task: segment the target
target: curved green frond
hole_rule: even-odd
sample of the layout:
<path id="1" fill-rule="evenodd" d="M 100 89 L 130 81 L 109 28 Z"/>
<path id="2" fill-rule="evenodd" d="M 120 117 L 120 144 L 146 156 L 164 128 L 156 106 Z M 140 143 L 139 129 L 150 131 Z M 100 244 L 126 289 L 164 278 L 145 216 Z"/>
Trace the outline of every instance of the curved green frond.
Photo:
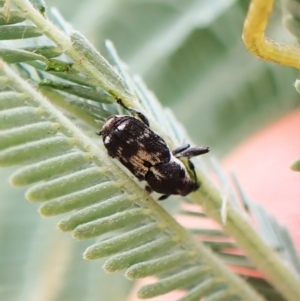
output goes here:
<path id="1" fill-rule="evenodd" d="M 145 195 L 145 192 L 123 173 L 107 156 L 102 150 L 98 147 L 36 91 L 14 73 L 9 67 L 2 63 L 1 75 L 6 77 L 5 85 L 13 91 L 4 93 L 1 113 L 4 121 L 12 121 L 2 123 L 0 137 L 3 132 L 5 138 L 9 132 L 10 144 L 3 146 L 0 152 L 1 166 L 26 165 L 15 172 L 11 177 L 11 182 L 20 185 L 34 184 L 27 191 L 26 195 L 29 200 L 44 203 L 40 208 L 40 212 L 45 215 L 55 215 L 77 210 L 59 223 L 59 228 L 65 231 L 73 230 L 73 237 L 80 240 L 91 238 L 124 228 L 130 231 L 102 243 L 91 246 L 85 253 L 86 259 L 96 259 L 104 255 L 109 257 L 104 266 L 105 270 L 113 272 L 125 269 L 141 263 L 145 263 L 149 274 L 149 260 L 167 255 L 173 257 L 174 252 L 184 252 L 189 259 L 176 266 L 166 266 L 164 272 L 173 269 L 173 277 L 165 276 L 155 284 L 142 288 L 139 293 L 144 299 L 165 293 L 177 288 L 188 288 L 205 279 L 208 270 L 212 283 L 221 283 L 230 296 L 230 291 L 239 292 L 241 300 L 261 299 L 254 291 L 240 284 L 241 280 L 221 264 L 206 248 L 202 246 L 152 199 Z M 14 99 L 15 93 L 23 93 L 23 104 L 19 99 L 10 105 L 9 98 Z M 214 292 L 214 285 L 202 293 L 207 296 Z M 48 135 L 43 137 L 40 132 L 45 130 L 45 126 L 49 128 Z M 137 231 L 144 239 L 136 240 Z M 23 136 L 29 136 L 30 142 L 24 141 Z M 160 270 L 152 271 L 159 274 Z M 123 242 L 126 235 L 126 244 Z"/>
<path id="2" fill-rule="evenodd" d="M 163 108 L 139 77 L 130 78 L 124 63 L 120 60 L 112 43 L 108 41 L 106 45 L 111 59 L 116 66 L 112 67 L 80 33 L 60 22 L 61 32 L 43 16 L 44 3 L 37 3 L 37 10 L 24 0 L 14 0 L 11 10 L 5 17 L 11 25 L 0 26 L 0 38 L 10 40 L 22 38 L 26 47 L 0 47 L 0 54 L 7 63 L 16 63 L 14 70 L 2 63 L 0 83 L 3 90 L 0 94 L 0 166 L 22 165 L 9 177 L 12 184 L 18 186 L 30 185 L 25 196 L 30 200 L 42 203 L 39 212 L 47 217 L 66 213 L 57 226 L 63 231 L 72 231 L 74 238 L 81 240 L 102 236 L 106 237 L 87 248 L 84 257 L 90 260 L 109 257 L 103 267 L 108 272 L 126 270 L 125 275 L 129 280 L 152 276 L 159 278 L 155 283 L 142 287 L 138 293 L 140 298 L 149 298 L 182 288 L 186 289 L 186 295 L 179 300 L 197 300 L 204 296 L 209 300 L 225 300 L 233 297 L 239 300 L 265 300 L 233 273 L 204 245 L 179 224 L 106 154 L 95 135 L 97 124 L 94 119 L 105 119 L 109 113 L 116 114 L 121 108 L 106 106 L 119 97 L 136 109 L 146 112 L 152 126 L 174 148 L 187 137 L 184 129 L 179 125 L 171 111 Z M 260 269 L 266 273 L 272 283 L 289 300 L 296 300 L 299 295 L 298 278 L 262 240 L 252 228 L 243 211 L 237 208 L 233 195 L 227 203 L 223 195 L 200 170 L 204 171 L 203 161 L 195 159 L 197 170 L 203 187 L 188 199 L 202 205 L 206 214 L 218 221 L 228 233 L 235 238 L 236 242 L 205 242 L 212 249 L 226 262 L 253 267 L 245 257 L 239 258 L 222 253 L 223 248 L 237 248 L 236 243 L 243 247 Z M 192 229 L 195 234 L 223 237 L 225 233 L 211 229 L 206 230 Z M 29 79 L 33 86 L 17 75 L 15 71 Z M 51 103 L 62 109 L 68 119 Z M 269 255 L 273 262 L 264 262 Z M 25 19 L 27 24 L 18 24 Z M 194 214 L 186 209 L 185 214 Z M 147 68 L 152 68 L 149 60 Z M 228 6 L 231 0 L 223 5 Z"/>

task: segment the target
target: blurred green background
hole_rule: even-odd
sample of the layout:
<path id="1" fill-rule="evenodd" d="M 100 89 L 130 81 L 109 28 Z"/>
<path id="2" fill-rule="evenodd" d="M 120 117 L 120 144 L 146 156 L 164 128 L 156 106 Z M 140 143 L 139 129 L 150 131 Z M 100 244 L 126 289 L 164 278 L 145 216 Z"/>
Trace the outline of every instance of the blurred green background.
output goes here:
<path id="1" fill-rule="evenodd" d="M 109 39 L 114 43 L 120 56 L 128 65 L 133 73 L 139 74 L 164 105 L 171 108 L 196 144 L 210 146 L 212 155 L 221 158 L 243 140 L 266 124 L 299 105 L 299 97 L 292 85 L 298 74 L 296 70 L 261 61 L 249 55 L 242 42 L 242 27 L 249 1 L 239 0 L 162 0 L 158 1 L 142 0 L 100 0 L 73 1 L 47 0 L 48 10 L 53 6 L 60 11 L 62 16 L 72 24 L 73 28 L 81 32 L 105 55 L 104 40 Z M 23 189 L 14 189 L 10 187 L 7 180 L 12 170 L 0 170 L 0 300 L 41 301 L 51 300 L 60 301 L 98 300 L 105 301 L 125 300 L 133 283 L 126 280 L 121 274 L 107 275 L 101 269 L 102 261 L 92 262 L 82 261 L 81 254 L 91 242 L 75 242 L 71 237 L 56 230 L 56 219 L 41 218 L 37 212 L 37 205 L 29 204 L 25 199 Z M 273 14 L 267 34 L 278 41 L 291 43 L 293 39 L 282 25 L 281 9 L 278 2 Z"/>

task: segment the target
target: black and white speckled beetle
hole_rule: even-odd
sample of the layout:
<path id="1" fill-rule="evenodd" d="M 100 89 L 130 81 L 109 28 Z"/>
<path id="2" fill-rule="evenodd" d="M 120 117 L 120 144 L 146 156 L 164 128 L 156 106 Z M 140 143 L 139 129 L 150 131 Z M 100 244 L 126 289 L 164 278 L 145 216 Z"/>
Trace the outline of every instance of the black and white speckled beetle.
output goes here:
<path id="1" fill-rule="evenodd" d="M 177 148 L 171 152 L 165 141 L 158 135 L 149 128 L 149 120 L 141 113 L 124 105 L 121 99 L 117 99 L 117 102 L 124 108 L 136 117 L 125 115 L 117 115 L 111 116 L 107 119 L 98 135 L 102 135 L 104 145 L 108 151 L 108 155 L 119 160 L 127 169 L 141 181 L 144 180 L 147 182 L 145 189 L 150 193 L 154 191 L 163 195 L 158 200 L 164 200 L 170 195 L 180 195 L 185 196 L 192 192 L 197 190 L 200 186 L 197 180 L 197 176 L 193 165 L 189 158 L 210 152 L 208 147 L 192 147 L 188 144 Z M 190 176 L 185 167 L 179 158 L 187 158 L 189 166 L 193 174 L 193 180 Z"/>

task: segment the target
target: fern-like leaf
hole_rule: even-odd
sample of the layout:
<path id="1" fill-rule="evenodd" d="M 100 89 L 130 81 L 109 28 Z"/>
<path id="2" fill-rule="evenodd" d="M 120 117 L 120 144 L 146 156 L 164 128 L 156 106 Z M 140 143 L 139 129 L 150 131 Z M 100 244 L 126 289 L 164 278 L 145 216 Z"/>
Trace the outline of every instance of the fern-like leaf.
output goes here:
<path id="1" fill-rule="evenodd" d="M 85 253 L 85 258 L 94 259 L 109 256 L 103 268 L 110 272 L 127 269 L 126 276 L 132 280 L 156 274 L 161 279 L 140 289 L 138 295 L 144 299 L 167 293 L 178 288 L 186 288 L 187 294 L 180 300 L 197 300 L 204 296 L 216 301 L 235 297 L 239 300 L 264 300 L 255 291 L 233 273 L 208 249 L 179 224 L 117 165 L 108 157 L 104 149 L 89 135 L 96 126 L 95 116 L 105 117 L 106 108 L 105 103 L 113 102 L 115 97 L 120 97 L 127 103 L 141 111 L 147 110 L 152 127 L 166 139 L 172 148 L 187 136 L 170 113 L 165 112 L 139 78 L 131 79 L 126 72 L 123 64 L 118 58 L 111 43 L 106 44 L 119 71 L 118 73 L 93 47 L 81 34 L 63 26 L 70 33 L 70 38 L 55 27 L 38 11 L 25 0 L 13 0 L 16 10 L 6 10 L 5 19 L 14 24 L 27 20 L 32 21 L 31 25 L 2 25 L 2 39 L 46 37 L 56 46 L 50 49 L 42 42 L 38 52 L 33 54 L 32 44 L 21 50 L 3 49 L 1 55 L 6 62 L 15 63 L 31 61 L 30 65 L 18 64 L 15 69 L 36 82 L 43 80 L 41 85 L 55 90 L 41 90 L 48 95 L 49 100 L 62 108 L 71 117 L 81 117 L 81 121 L 88 120 L 87 129 L 81 130 L 5 63 L 1 64 L 1 110 L 0 131 L 1 141 L 0 162 L 2 166 L 25 165 L 11 175 L 11 182 L 15 185 L 32 185 L 26 192 L 27 199 L 36 202 L 44 202 L 40 209 L 41 214 L 49 216 L 72 212 L 60 221 L 59 228 L 64 231 L 73 231 L 73 236 L 78 239 L 87 239 L 115 231 L 114 236 L 90 246 Z M 218 213 L 224 200 L 222 195 L 200 171 L 202 162 L 196 160 L 198 172 L 201 178 L 202 189 L 191 196 L 194 202 L 202 205 L 207 215 L 222 223 L 224 227 L 248 253 L 253 260 L 267 275 L 272 283 L 292 301 L 299 295 L 296 284 L 298 279 L 262 241 L 239 211 L 229 202 L 223 216 Z M 81 112 L 84 94 L 90 101 L 89 110 Z M 75 105 L 68 110 L 65 92 Z M 270 256 L 275 266 L 265 264 L 265 256 Z M 68 59 L 58 57 L 63 52 Z M 285 292 L 288 284 L 293 290 Z M 23 18 L 9 19 L 17 15 Z M 119 110 L 112 107 L 111 112 Z M 280 271 L 274 276 L 274 270 Z M 44 73 L 43 68 L 50 73 Z"/>

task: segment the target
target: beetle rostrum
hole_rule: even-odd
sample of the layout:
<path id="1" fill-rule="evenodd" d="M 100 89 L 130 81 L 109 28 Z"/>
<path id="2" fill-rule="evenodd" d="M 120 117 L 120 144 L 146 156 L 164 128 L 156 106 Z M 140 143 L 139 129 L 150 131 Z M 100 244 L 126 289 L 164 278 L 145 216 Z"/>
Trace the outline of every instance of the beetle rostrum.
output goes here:
<path id="1" fill-rule="evenodd" d="M 141 113 L 124 105 L 121 99 L 116 100 L 125 109 L 133 114 L 133 116 L 123 115 L 114 115 L 109 117 L 104 124 L 101 131 L 97 134 L 102 136 L 104 145 L 106 148 L 109 156 L 118 160 L 136 177 L 141 181 L 145 180 L 147 184 L 145 188 L 149 193 L 154 191 L 163 195 L 158 200 L 166 199 L 169 195 L 178 195 L 185 196 L 192 192 L 197 190 L 200 186 L 197 180 L 197 176 L 193 164 L 190 160 L 190 158 L 209 152 L 209 147 L 192 147 L 188 144 L 179 147 L 171 151 L 166 143 L 160 136 L 150 129 L 147 117 Z M 193 175 L 193 179 L 189 174 L 186 168 L 179 158 L 187 158 L 189 166 Z"/>

